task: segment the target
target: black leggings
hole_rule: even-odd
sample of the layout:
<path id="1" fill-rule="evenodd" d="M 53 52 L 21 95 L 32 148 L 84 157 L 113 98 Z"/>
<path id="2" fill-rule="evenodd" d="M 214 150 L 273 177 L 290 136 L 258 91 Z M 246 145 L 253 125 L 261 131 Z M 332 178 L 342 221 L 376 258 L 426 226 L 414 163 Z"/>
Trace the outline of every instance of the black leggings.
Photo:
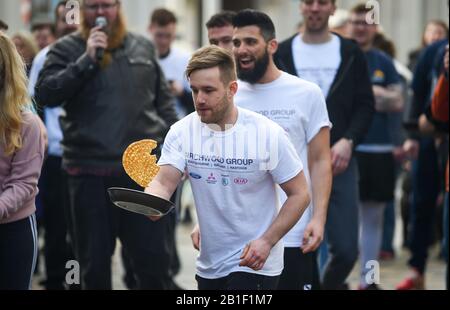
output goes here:
<path id="1" fill-rule="evenodd" d="M 278 284 L 279 276 L 273 277 L 249 273 L 243 272 L 237 272 L 229 274 L 229 276 L 217 279 L 205 279 L 197 275 L 196 279 L 198 283 L 198 289 L 201 290 L 273 290 L 277 289 Z"/>
<path id="2" fill-rule="evenodd" d="M 16 222 L 5 224 L 0 224 L 0 290 L 27 290 L 31 289 L 31 281 L 36 263 L 37 255 L 37 238 L 36 219 L 34 214 L 27 218 Z"/>

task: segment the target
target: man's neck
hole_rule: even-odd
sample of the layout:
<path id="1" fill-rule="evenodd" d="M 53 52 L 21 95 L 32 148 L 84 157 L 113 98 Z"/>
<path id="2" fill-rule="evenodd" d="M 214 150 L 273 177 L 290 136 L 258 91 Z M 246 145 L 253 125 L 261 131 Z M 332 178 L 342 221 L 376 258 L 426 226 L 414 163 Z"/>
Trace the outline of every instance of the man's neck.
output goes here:
<path id="1" fill-rule="evenodd" d="M 318 32 L 308 32 L 307 30 L 302 34 L 300 34 L 302 39 L 304 43 L 311 44 L 323 44 L 328 42 L 332 40 L 332 35 L 328 28 L 327 28 L 322 31 Z"/>
<path id="2" fill-rule="evenodd" d="M 159 59 L 164 59 L 168 57 L 171 51 L 171 49 L 168 49 L 168 50 L 161 52 L 159 52 Z"/>
<path id="3" fill-rule="evenodd" d="M 276 80 L 280 77 L 282 73 L 276 66 L 273 61 L 274 60 L 271 60 L 265 74 L 264 75 L 257 83 L 258 84 L 267 84 L 272 82 Z"/>
<path id="4" fill-rule="evenodd" d="M 237 106 L 233 103 L 235 102 L 230 102 L 231 106 L 229 111 L 227 111 L 226 115 L 217 125 L 221 126 L 220 127 L 221 131 L 225 131 L 230 129 L 236 125 L 238 118 L 238 111 Z"/>

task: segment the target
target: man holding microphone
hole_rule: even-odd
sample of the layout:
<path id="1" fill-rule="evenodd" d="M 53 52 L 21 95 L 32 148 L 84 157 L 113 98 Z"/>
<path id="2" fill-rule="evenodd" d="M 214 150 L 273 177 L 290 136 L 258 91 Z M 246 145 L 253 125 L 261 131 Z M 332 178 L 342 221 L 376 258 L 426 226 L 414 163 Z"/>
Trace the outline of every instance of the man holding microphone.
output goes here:
<path id="1" fill-rule="evenodd" d="M 116 237 L 120 238 L 122 244 L 129 257 L 140 289 L 169 289 L 171 284 L 169 269 L 170 263 L 167 242 L 168 217 L 154 223 L 141 216 L 113 207 L 106 194 L 107 187 L 137 187 L 126 175 L 121 164 L 122 155 L 127 146 L 135 141 L 151 137 L 161 145 L 171 124 L 177 121 L 173 100 L 164 77 L 154 55 L 154 48 L 150 41 L 141 36 L 127 32 L 120 1 L 116 0 L 83 0 L 81 4 L 81 31 L 62 38 L 51 48 L 36 87 L 36 101 L 49 106 L 62 105 L 64 111 L 61 121 L 63 136 L 63 167 L 68 175 L 69 217 L 76 258 L 80 262 L 82 289 L 111 289 L 111 257 L 114 252 Z"/>

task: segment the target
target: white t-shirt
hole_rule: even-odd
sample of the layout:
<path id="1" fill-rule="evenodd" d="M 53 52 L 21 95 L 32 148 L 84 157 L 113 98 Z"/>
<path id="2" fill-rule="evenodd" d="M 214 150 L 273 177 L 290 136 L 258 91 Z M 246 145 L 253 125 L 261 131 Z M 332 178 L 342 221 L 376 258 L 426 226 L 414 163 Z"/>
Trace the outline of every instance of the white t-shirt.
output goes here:
<path id="1" fill-rule="evenodd" d="M 308 153 L 307 146 L 319 132 L 324 127 L 331 127 L 325 100 L 319 88 L 314 84 L 283 72 L 279 78 L 271 83 L 251 85 L 245 82 L 239 81 L 239 86 L 237 94 L 235 98 L 236 104 L 240 107 L 248 109 L 263 115 L 280 125 L 289 135 L 290 139 L 294 145 L 304 165 L 304 172 L 311 191 L 311 184 L 308 166 Z M 312 216 L 312 203 L 305 212 L 300 220 L 284 238 L 284 243 L 286 247 L 297 247 L 301 246 L 302 242 L 303 233 Z M 281 205 L 286 201 L 286 195 L 281 189 L 279 194 Z"/>
<path id="2" fill-rule="evenodd" d="M 193 191 L 201 234 L 201 245 L 200 254 L 197 260 L 197 272 L 199 276 L 208 279 L 215 279 L 225 277 L 234 272 L 245 272 L 271 276 L 280 275 L 282 271 L 284 247 L 281 241 L 274 246 L 262 270 L 257 272 L 249 268 L 239 266 L 240 258 L 245 247 L 248 243 L 261 237 L 268 229 L 278 214 L 279 204 L 275 184 L 283 184 L 298 175 L 303 170 L 303 165 L 287 135 L 277 124 L 258 114 L 238 107 L 239 114 L 237 123 L 225 131 L 213 131 L 201 121 L 196 113 L 192 113 L 172 126 L 166 138 L 159 162 L 159 166 L 170 165 L 181 171 L 187 170 Z"/>
<path id="3" fill-rule="evenodd" d="M 165 58 L 159 59 L 160 65 L 167 81 L 175 81 L 181 85 L 182 85 L 184 89 L 190 91 L 190 86 L 185 75 L 185 71 L 189 62 L 190 54 L 183 51 L 175 48 L 171 48 L 170 52 Z M 176 104 L 176 108 L 177 114 L 181 118 L 187 115 L 186 110 L 177 100 Z"/>
<path id="4" fill-rule="evenodd" d="M 340 54 L 341 43 L 339 37 L 335 35 L 332 35 L 332 40 L 323 44 L 305 44 L 300 35 L 298 35 L 293 39 L 292 46 L 294 62 L 298 77 L 314 83 L 320 87 L 325 97 L 327 97 L 338 70 L 341 63 L 341 52 Z"/>
<path id="5" fill-rule="evenodd" d="M 58 157 L 62 157 L 63 151 L 61 144 L 63 139 L 63 135 L 59 121 L 59 119 L 63 113 L 63 109 L 60 107 L 49 108 L 51 107 L 45 107 L 44 110 L 45 120 L 45 124 L 47 129 L 48 143 L 48 151 L 49 155 Z M 47 46 L 37 54 L 33 61 L 29 79 L 28 90 L 30 97 L 34 97 L 35 91 L 35 87 L 38 81 L 38 77 L 40 72 L 43 68 L 46 60 L 46 58 L 51 46 Z"/>

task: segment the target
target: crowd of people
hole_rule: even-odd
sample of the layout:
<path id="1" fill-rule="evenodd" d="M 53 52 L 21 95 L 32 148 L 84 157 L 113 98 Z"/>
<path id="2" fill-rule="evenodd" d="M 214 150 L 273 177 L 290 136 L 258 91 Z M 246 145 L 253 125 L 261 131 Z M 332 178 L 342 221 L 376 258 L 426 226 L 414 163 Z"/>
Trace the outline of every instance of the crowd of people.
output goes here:
<path id="1" fill-rule="evenodd" d="M 114 207 L 106 194 L 109 187 L 121 187 L 139 190 L 173 201 L 179 208 L 181 192 L 192 189 L 198 222 L 191 235 L 193 247 L 199 251 L 195 277 L 199 290 L 348 290 L 348 277 L 360 258 L 360 291 L 382 288 L 370 276 L 373 261 L 395 258 L 394 241 L 396 208 L 402 208 L 404 246 L 410 249 L 409 272 L 396 288 L 400 290 L 424 289 L 429 246 L 436 240 L 443 240 L 442 255 L 448 260 L 448 138 L 448 27 L 444 21 L 429 21 L 424 32 L 422 46 L 411 53 L 408 67 L 397 60 L 395 45 L 378 25 L 366 21 L 370 10 L 363 3 L 347 11 L 337 9 L 336 0 L 302 0 L 299 7 L 304 20 L 295 35 L 278 43 L 274 23 L 268 14 L 251 9 L 219 12 L 205 24 L 210 44 L 191 54 L 173 46 L 177 31 L 177 16 L 165 8 L 156 9 L 149 18 L 148 38 L 128 31 L 120 0 L 82 0 L 80 26 L 66 23 L 67 1 L 60 1 L 55 7 L 54 22 L 33 23 L 30 33 L 7 34 L 9 26 L 0 20 L 0 289 L 30 289 L 39 256 L 38 234 L 43 233 L 45 278 L 42 284 L 48 290 L 81 289 L 112 289 L 111 260 L 120 239 L 125 283 L 129 289 L 173 290 L 181 289 L 173 279 L 181 269 L 175 233 L 181 209 L 162 217 L 147 217 Z M 129 144 L 142 139 L 154 139 L 160 147 L 155 150 L 161 171 L 144 190 L 127 177 L 121 163 L 122 155 Z M 66 284 L 66 262 L 75 259 L 81 267 L 80 285 Z M 394 195 L 399 184 L 402 190 L 400 205 Z"/>

